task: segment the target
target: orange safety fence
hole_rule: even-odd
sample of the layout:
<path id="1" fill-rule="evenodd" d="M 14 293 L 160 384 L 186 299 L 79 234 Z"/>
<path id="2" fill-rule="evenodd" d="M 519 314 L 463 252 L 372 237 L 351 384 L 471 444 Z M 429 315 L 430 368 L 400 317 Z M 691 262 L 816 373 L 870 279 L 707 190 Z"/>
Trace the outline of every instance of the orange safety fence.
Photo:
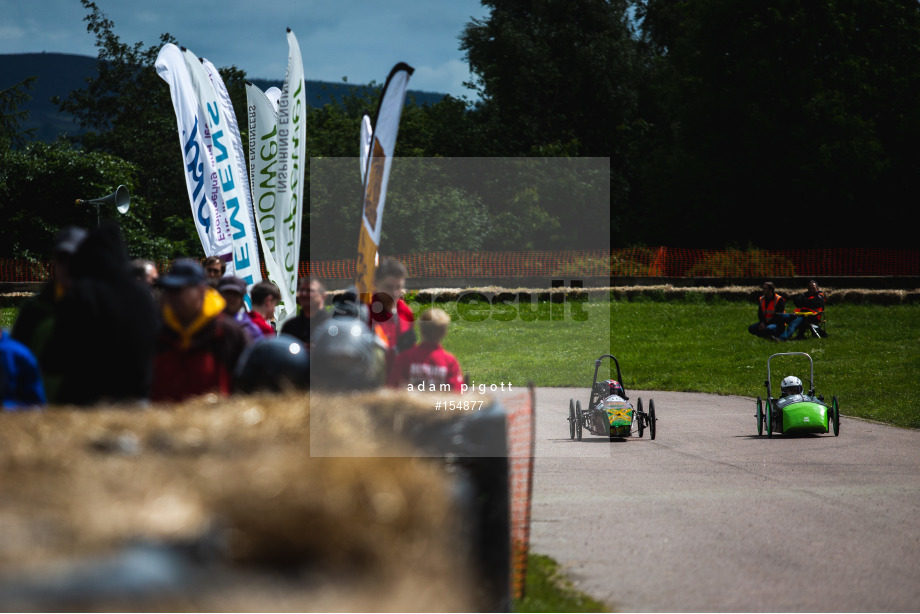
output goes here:
<path id="1" fill-rule="evenodd" d="M 534 459 L 535 433 L 535 386 L 530 382 L 527 392 L 508 399 L 505 404 L 507 419 L 507 441 L 509 472 L 511 525 L 511 576 L 512 598 L 519 600 L 524 599 L 526 592 L 526 577 L 530 538 L 532 492 Z"/>
<path id="2" fill-rule="evenodd" d="M 392 255 L 407 266 L 409 277 L 414 279 L 549 277 L 722 277 L 726 278 L 814 276 L 920 276 L 920 250 L 869 248 L 844 248 L 781 250 L 713 250 L 661 247 L 642 247 L 605 250 L 527 251 L 433 252 Z M 46 280 L 53 275 L 53 264 L 20 259 L 0 259 L 0 282 L 37 282 Z M 329 280 L 355 279 L 355 259 L 300 261 L 298 272 L 299 277 L 310 275 Z M 158 267 L 161 271 L 168 268 L 169 262 L 159 262 Z"/>

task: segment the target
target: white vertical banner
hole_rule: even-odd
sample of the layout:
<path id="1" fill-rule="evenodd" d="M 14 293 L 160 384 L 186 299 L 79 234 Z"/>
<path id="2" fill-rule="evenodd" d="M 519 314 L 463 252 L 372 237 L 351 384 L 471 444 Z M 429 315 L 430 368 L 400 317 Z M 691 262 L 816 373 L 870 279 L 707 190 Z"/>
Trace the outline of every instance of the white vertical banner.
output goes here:
<path id="1" fill-rule="evenodd" d="M 278 232 L 283 218 L 276 196 L 278 169 L 278 142 L 277 113 L 272 101 L 254 84 L 247 82 L 246 86 L 249 128 L 249 177 L 259 238 L 269 279 L 279 286 L 282 296 L 281 314 L 276 317 L 280 321 L 296 312 L 296 302 L 293 294 L 284 282 L 282 250 L 278 249 Z M 280 96 L 280 89 L 270 88 L 275 90 Z"/>
<path id="2" fill-rule="evenodd" d="M 232 144 L 231 127 L 229 116 L 233 115 L 232 107 L 226 111 L 204 65 L 190 50 L 184 48 L 183 53 L 193 90 L 203 111 L 211 135 L 214 159 L 220 191 L 223 197 L 229 222 L 233 249 L 233 272 L 250 286 L 262 280 L 259 254 L 252 219 L 251 207 L 246 202 L 246 174 L 239 175 L 242 161 L 237 161 L 237 151 Z M 234 118 L 233 126 L 237 126 Z M 240 144 L 239 151 L 243 152 Z"/>
<path id="3" fill-rule="evenodd" d="M 366 179 L 367 160 L 369 155 L 372 136 L 372 129 L 370 117 L 364 114 L 361 121 L 359 151 L 361 179 L 363 185 Z"/>
<path id="4" fill-rule="evenodd" d="M 215 66 L 207 58 L 201 58 L 201 63 L 208 73 L 219 100 L 222 116 L 227 120 L 229 142 L 232 147 L 237 168 L 237 176 L 241 179 L 247 177 L 246 158 L 238 123 L 229 94 L 221 76 Z M 241 208 L 240 213 L 248 227 L 247 236 L 255 240 L 256 234 L 251 193 L 248 181 L 240 181 L 240 185 L 245 201 L 245 209 Z"/>
<path id="5" fill-rule="evenodd" d="M 207 126 L 202 116 L 200 105 L 194 94 L 189 74 L 181 50 L 169 42 L 160 49 L 155 65 L 158 75 L 168 84 L 177 121 L 180 142 L 184 163 L 184 173 L 193 219 L 206 257 L 228 255 L 232 246 L 231 234 L 224 204 L 218 188 L 217 171 L 206 140 Z"/>
<path id="6" fill-rule="evenodd" d="M 398 63 L 391 71 L 385 83 L 378 108 L 376 121 L 370 141 L 366 169 L 363 174 L 364 182 L 364 194 L 356 269 L 357 275 L 356 286 L 363 302 L 369 304 L 373 286 L 377 249 L 380 243 L 382 220 L 389 174 L 395 147 L 399 125 L 409 79 L 415 69 L 404 63 Z"/>
<path id="7" fill-rule="evenodd" d="M 276 197 L 276 205 L 279 209 L 276 245 L 276 252 L 284 284 L 292 297 L 296 292 L 303 222 L 303 193 L 306 165 L 305 155 L 307 110 L 303 66 L 299 45 L 293 32 L 288 27 L 287 36 L 289 47 L 288 67 L 277 108 L 278 162 Z"/>

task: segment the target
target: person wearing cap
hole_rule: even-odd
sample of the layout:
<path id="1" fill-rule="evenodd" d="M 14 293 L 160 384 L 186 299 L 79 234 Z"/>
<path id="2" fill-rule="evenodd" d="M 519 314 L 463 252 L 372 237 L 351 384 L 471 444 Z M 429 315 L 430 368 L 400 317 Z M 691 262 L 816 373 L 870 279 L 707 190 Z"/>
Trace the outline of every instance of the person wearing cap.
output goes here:
<path id="1" fill-rule="evenodd" d="M 242 328 L 252 342 L 263 336 L 262 332 L 249 317 L 244 307 L 247 290 L 247 286 L 244 280 L 231 274 L 223 277 L 218 281 L 217 289 L 226 302 L 224 312 Z"/>
<path id="2" fill-rule="evenodd" d="M 284 323 L 281 332 L 298 338 L 309 348 L 311 336 L 316 327 L 331 316 L 325 308 L 325 288 L 321 281 L 314 277 L 302 277 L 299 282 L 296 297 L 297 304 L 300 308 L 297 315 Z"/>
<path id="3" fill-rule="evenodd" d="M 162 290 L 162 323 L 157 340 L 151 396 L 152 401 L 182 401 L 195 396 L 211 393 L 227 396 L 233 391 L 233 375 L 240 356 L 249 341 L 243 331 L 225 312 L 226 302 L 219 292 L 210 285 L 203 269 L 195 260 L 179 258 L 159 280 L 158 285 Z"/>
<path id="4" fill-rule="evenodd" d="M 10 336 L 27 347 L 38 360 L 43 376 L 47 375 L 45 355 L 45 349 L 54 326 L 54 316 L 55 304 L 63 298 L 71 285 L 70 263 L 79 246 L 87 236 L 87 230 L 74 226 L 60 228 L 55 238 L 53 250 L 53 278 L 44 284 L 39 292 L 23 304 L 11 331 Z M 54 381 L 50 381 L 45 384 L 52 389 L 56 386 Z"/>

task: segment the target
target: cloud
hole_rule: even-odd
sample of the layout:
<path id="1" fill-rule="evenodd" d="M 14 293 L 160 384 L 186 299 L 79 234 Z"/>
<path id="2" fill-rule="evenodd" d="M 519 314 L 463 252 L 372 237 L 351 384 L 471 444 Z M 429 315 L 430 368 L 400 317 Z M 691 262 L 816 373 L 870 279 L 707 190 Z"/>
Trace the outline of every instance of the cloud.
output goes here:
<path id="1" fill-rule="evenodd" d="M 426 66 L 415 67 L 415 71 L 410 81 L 410 88 L 424 91 L 449 93 L 458 97 L 465 95 L 469 98 L 475 97 L 475 92 L 464 87 L 463 83 L 470 80 L 470 73 L 468 65 L 459 59 L 454 59 L 443 63 L 436 67 Z"/>

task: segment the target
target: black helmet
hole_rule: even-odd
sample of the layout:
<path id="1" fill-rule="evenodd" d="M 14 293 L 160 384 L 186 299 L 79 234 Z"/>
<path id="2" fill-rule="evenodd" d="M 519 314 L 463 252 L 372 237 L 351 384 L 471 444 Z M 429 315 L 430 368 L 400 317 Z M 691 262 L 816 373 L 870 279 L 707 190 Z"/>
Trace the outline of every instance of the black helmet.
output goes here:
<path id="1" fill-rule="evenodd" d="M 284 334 L 271 337 L 264 337 L 249 345 L 240 356 L 236 371 L 236 389 L 241 392 L 248 393 L 259 391 L 272 391 L 277 392 L 292 389 L 309 389 L 310 359 L 309 353 L 304 345 L 298 338 Z"/>
<path id="2" fill-rule="evenodd" d="M 381 341 L 362 320 L 352 317 L 341 316 L 331 318 L 319 325 L 312 335 L 311 382 L 313 387 L 330 390 L 359 390 L 376 388 L 383 385 L 386 371 L 386 351 Z"/>
<path id="3" fill-rule="evenodd" d="M 333 297 L 331 316 L 334 318 L 356 318 L 366 322 L 370 320 L 367 306 L 360 301 L 357 290 L 353 285 L 341 293 Z"/>

